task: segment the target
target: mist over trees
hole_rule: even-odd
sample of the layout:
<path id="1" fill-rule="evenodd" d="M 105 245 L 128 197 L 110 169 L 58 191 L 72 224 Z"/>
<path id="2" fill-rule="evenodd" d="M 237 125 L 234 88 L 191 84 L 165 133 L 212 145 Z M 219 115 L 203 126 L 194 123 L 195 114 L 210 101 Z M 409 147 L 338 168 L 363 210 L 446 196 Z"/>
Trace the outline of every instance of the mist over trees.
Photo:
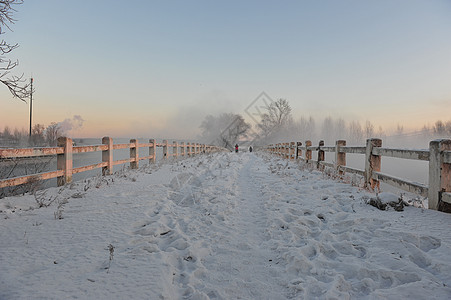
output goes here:
<path id="1" fill-rule="evenodd" d="M 49 126 L 46 127 L 42 124 L 37 124 L 33 125 L 30 136 L 29 132 L 24 129 L 20 130 L 16 128 L 13 130 L 7 126 L 4 127 L 3 131 L 0 131 L 0 146 L 9 147 L 19 147 L 36 146 L 40 147 L 47 146 L 57 146 L 57 138 L 66 134 L 59 123 L 52 122 Z"/>
<path id="2" fill-rule="evenodd" d="M 291 112 L 292 110 L 287 100 L 285 99 L 278 99 L 277 101 L 273 102 L 266 108 L 266 112 L 262 114 L 260 123 L 257 125 L 260 137 L 265 140 L 270 141 L 277 137 L 280 137 L 284 135 L 290 130 L 293 125 L 293 120 Z"/>
<path id="3" fill-rule="evenodd" d="M 201 140 L 205 143 L 216 145 L 232 150 L 235 144 L 239 143 L 240 139 L 247 139 L 249 131 L 251 127 L 250 124 L 246 123 L 243 117 L 239 114 L 227 113 L 223 113 L 218 116 L 208 115 L 201 124 L 200 127 L 202 131 Z"/>
<path id="4" fill-rule="evenodd" d="M 424 125 L 420 131 L 414 132 L 405 132 L 403 125 L 398 124 L 396 129 L 388 133 L 380 126 L 377 126 L 368 120 L 363 123 L 357 120 L 345 120 L 339 117 L 334 119 L 332 116 L 325 117 L 322 122 L 318 122 L 312 117 L 307 117 L 303 116 L 296 120 L 292 115 L 292 111 L 289 102 L 285 99 L 280 99 L 270 104 L 266 109 L 266 112 L 262 114 L 260 123 L 256 125 L 258 139 L 255 144 L 262 145 L 292 141 L 301 141 L 310 140 L 315 143 L 318 140 L 324 140 L 326 145 L 334 145 L 335 141 L 341 139 L 346 140 L 349 145 L 363 145 L 368 138 L 380 138 L 387 141 L 390 144 L 395 144 L 410 139 L 412 143 L 416 140 L 426 142 L 437 137 L 447 138 L 451 138 L 451 120 L 446 122 L 440 121 L 436 121 L 433 126 L 428 126 Z"/>

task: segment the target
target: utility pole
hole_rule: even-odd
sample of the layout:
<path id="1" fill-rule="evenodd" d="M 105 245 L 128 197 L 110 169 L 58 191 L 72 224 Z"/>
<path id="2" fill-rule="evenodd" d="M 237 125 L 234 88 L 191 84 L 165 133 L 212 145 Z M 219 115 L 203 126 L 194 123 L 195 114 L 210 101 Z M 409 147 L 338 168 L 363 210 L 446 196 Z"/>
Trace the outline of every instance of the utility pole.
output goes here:
<path id="1" fill-rule="evenodd" d="M 32 131 L 32 104 L 33 88 L 33 78 L 31 78 L 30 83 L 31 87 L 30 98 L 30 117 L 29 132 L 29 136 L 31 139 Z"/>

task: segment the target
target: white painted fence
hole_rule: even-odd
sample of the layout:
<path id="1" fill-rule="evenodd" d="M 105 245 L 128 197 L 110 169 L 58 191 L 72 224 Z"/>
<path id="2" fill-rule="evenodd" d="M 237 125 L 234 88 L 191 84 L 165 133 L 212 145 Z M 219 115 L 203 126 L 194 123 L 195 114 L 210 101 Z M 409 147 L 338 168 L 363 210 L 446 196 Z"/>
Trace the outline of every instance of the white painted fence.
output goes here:
<path id="1" fill-rule="evenodd" d="M 122 144 L 113 144 L 113 139 L 109 137 L 103 137 L 101 145 L 85 146 L 73 146 L 72 139 L 65 137 L 59 137 L 57 147 L 35 148 L 11 149 L 0 149 L 0 159 L 12 159 L 28 157 L 39 157 L 57 155 L 57 170 L 36 174 L 5 179 L 0 179 L 0 188 L 20 185 L 46 179 L 57 178 L 57 184 L 60 186 L 71 182 L 73 174 L 75 174 L 100 168 L 102 169 L 102 175 L 107 175 L 112 174 L 114 165 L 129 163 L 132 169 L 137 169 L 141 160 L 149 160 L 150 163 L 155 162 L 157 156 L 156 147 L 162 147 L 163 151 L 163 155 L 162 159 L 167 159 L 171 157 L 188 156 L 192 156 L 200 154 L 226 150 L 216 146 L 186 142 L 179 143 L 175 141 L 170 144 L 165 140 L 161 143 L 157 143 L 154 139 L 150 139 L 149 142 L 141 143 L 135 139 L 131 139 L 130 143 Z M 102 161 L 98 163 L 75 168 L 73 168 L 73 153 L 97 152 L 102 152 Z M 130 148 L 130 158 L 119 160 L 113 160 L 113 150 Z M 139 148 L 146 147 L 149 149 L 149 156 L 139 157 Z M 172 153 L 168 150 L 172 147 Z"/>
<path id="2" fill-rule="evenodd" d="M 363 176 L 366 188 L 370 190 L 379 190 L 380 182 L 383 182 L 405 191 L 417 194 L 428 198 L 430 209 L 451 212 L 451 140 L 444 139 L 431 141 L 428 150 L 402 149 L 390 148 L 382 148 L 382 140 L 373 138 L 374 139 L 368 139 L 365 146 L 357 147 L 352 147 L 346 146 L 346 141 L 342 140 L 337 140 L 334 146 L 324 146 L 324 142 L 320 141 L 318 146 L 312 146 L 311 141 L 305 141 L 304 147 L 301 142 L 280 143 L 267 146 L 265 150 L 288 159 L 301 159 L 309 163 L 316 164 L 318 169 L 323 169 L 327 166 L 336 169 L 340 174 L 345 173 L 354 173 Z M 429 181 L 428 185 L 414 182 L 387 174 L 381 172 L 381 160 L 383 156 L 405 159 L 429 161 Z M 346 153 L 362 154 L 365 155 L 365 169 L 357 169 L 346 166 Z M 335 152 L 335 163 L 329 163 L 325 161 L 325 152 Z M 312 151 L 317 151 L 317 160 L 312 160 Z"/>

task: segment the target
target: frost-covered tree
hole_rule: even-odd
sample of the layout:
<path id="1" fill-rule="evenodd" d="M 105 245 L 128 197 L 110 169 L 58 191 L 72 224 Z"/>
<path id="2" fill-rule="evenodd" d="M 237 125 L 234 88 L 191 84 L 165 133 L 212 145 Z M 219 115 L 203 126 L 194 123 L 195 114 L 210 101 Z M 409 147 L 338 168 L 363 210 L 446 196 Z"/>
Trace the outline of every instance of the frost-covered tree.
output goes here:
<path id="1" fill-rule="evenodd" d="M 364 133 L 362 129 L 361 124 L 357 121 L 352 121 L 349 126 L 349 133 L 348 131 L 349 137 L 349 141 L 352 143 L 360 143 L 362 142 L 364 137 Z"/>
<path id="2" fill-rule="evenodd" d="M 292 110 L 287 100 L 281 98 L 273 102 L 266 108 L 266 112 L 262 116 L 261 122 L 257 125 L 261 139 L 268 142 L 273 142 L 276 137 L 281 137 L 291 130 L 289 128 L 294 126 L 293 119 L 291 113 Z"/>
<path id="3" fill-rule="evenodd" d="M 32 128 L 30 140 L 30 144 L 36 146 L 41 146 L 45 145 L 45 141 L 44 132 L 45 128 L 44 125 L 40 124 L 35 124 Z"/>
<path id="4" fill-rule="evenodd" d="M 374 126 L 371 122 L 367 120 L 365 123 L 365 136 L 367 139 L 370 138 L 374 137 Z"/>
<path id="5" fill-rule="evenodd" d="M 209 114 L 205 119 L 200 126 L 202 133 L 202 139 L 204 142 L 213 144 L 230 149 L 233 149 L 234 145 L 242 138 L 246 138 L 251 127 L 250 124 L 246 123 L 244 119 L 241 115 L 230 113 L 224 113 L 216 117 Z"/>
<path id="6" fill-rule="evenodd" d="M 434 127 L 434 133 L 438 135 L 440 135 L 444 134 L 446 130 L 445 123 L 440 120 L 439 120 L 435 122 Z"/>
<path id="7" fill-rule="evenodd" d="M 45 129 L 45 138 L 48 145 L 52 146 L 56 146 L 58 137 L 62 136 L 63 132 L 59 123 L 53 122 Z"/>

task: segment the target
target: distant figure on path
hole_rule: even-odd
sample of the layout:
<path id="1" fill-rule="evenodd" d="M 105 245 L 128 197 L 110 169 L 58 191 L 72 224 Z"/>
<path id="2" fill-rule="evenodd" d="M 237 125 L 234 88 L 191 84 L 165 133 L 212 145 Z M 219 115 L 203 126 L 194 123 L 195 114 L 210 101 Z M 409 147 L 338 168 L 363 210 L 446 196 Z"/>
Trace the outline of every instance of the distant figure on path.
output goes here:
<path id="1" fill-rule="evenodd" d="M 236 144 L 235 147 L 235 152 L 238 153 L 238 144 Z"/>
<path id="2" fill-rule="evenodd" d="M 253 150 L 252 146 L 249 147 L 249 152 L 252 152 Z"/>

